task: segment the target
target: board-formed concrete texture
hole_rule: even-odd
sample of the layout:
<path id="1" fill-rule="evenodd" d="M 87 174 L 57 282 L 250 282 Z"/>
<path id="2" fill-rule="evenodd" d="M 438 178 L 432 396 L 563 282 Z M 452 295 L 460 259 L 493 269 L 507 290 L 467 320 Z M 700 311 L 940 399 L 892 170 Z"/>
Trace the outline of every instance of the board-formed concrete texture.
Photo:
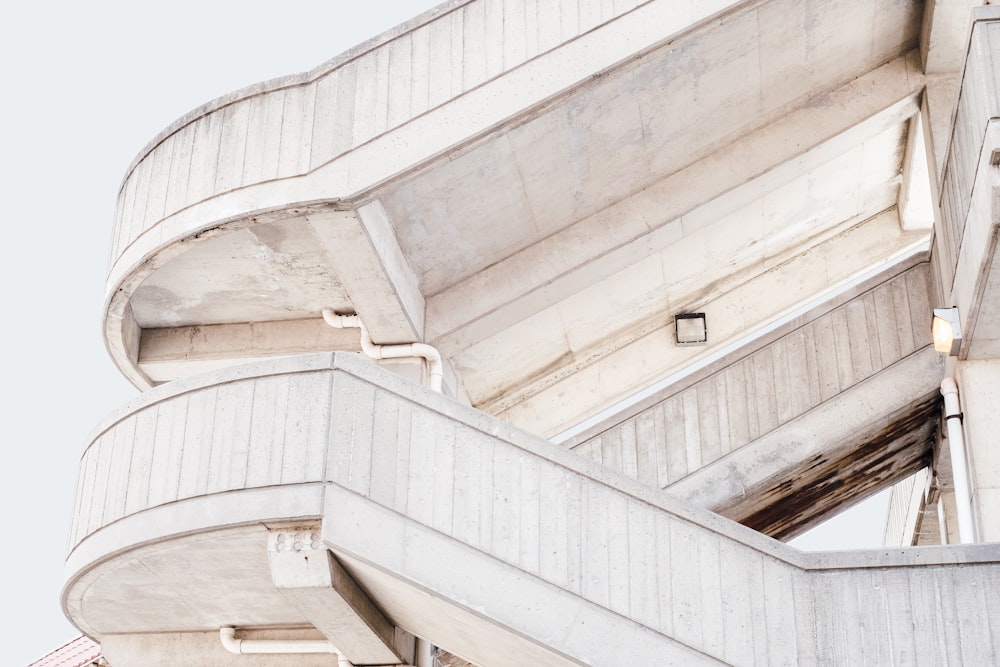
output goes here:
<path id="1" fill-rule="evenodd" d="M 970 542 L 1000 539 L 1000 462 L 994 445 L 1000 389 L 1000 222 L 1000 8 L 963 0 L 452 0 L 305 73 L 252 86 L 195 109 L 155 137 L 126 171 L 115 210 L 103 329 L 112 360 L 144 394 L 99 425 L 81 458 L 63 604 L 72 622 L 97 641 L 112 665 L 415 665 L 828 664 L 995 664 L 1000 661 L 1000 548 Z M 949 546 L 803 555 L 778 541 L 889 485 L 896 489 L 886 534 L 894 546 L 937 540 Z M 931 308 L 958 306 L 963 337 L 957 357 L 934 352 L 928 330 Z M 686 346 L 675 342 L 674 316 L 704 313 L 708 341 Z M 945 377 L 956 380 L 962 407 L 942 418 L 939 387 Z M 234 655 L 236 648 L 324 648 L 323 655 Z M 441 395 L 422 387 L 440 377 Z"/>
<path id="2" fill-rule="evenodd" d="M 217 626 L 297 626 L 309 621 L 273 584 L 268 565 L 267 525 L 322 523 L 322 540 L 384 613 L 407 630 L 482 665 L 617 664 L 624 654 L 637 664 L 801 664 L 912 663 L 918 655 L 934 663 L 991 664 L 1000 652 L 990 629 L 1000 621 L 1000 608 L 992 592 L 1000 583 L 1000 552 L 992 545 L 809 555 L 654 489 L 341 352 L 255 364 L 154 389 L 105 422 L 84 454 L 79 511 L 74 526 L 65 603 L 70 616 L 90 635 L 142 635 L 186 631 L 193 646 Z M 147 430 L 142 421 L 176 426 Z M 942 641 L 960 630 L 964 641 Z"/>
<path id="3" fill-rule="evenodd" d="M 931 307 L 928 297 L 928 263 L 896 266 L 800 317 L 756 343 L 743 345 L 739 350 L 615 416 L 616 424 L 602 423 L 564 444 L 612 469 L 663 488 L 702 507 L 710 508 L 782 540 L 805 530 L 839 506 L 927 466 L 938 426 L 935 400 L 943 368 L 940 357 L 930 347 L 930 333 L 924 320 Z"/>
<path id="4" fill-rule="evenodd" d="M 317 318 L 323 308 L 360 313 L 377 344 L 423 340 L 439 347 L 456 374 L 456 396 L 540 434 L 552 435 L 697 357 L 699 351 L 671 346 L 672 312 L 705 310 L 711 319 L 713 345 L 735 339 L 854 275 L 926 240 L 927 230 L 902 231 L 896 207 L 910 120 L 917 111 L 923 82 L 917 50 L 921 3 L 864 0 L 814 6 L 791 2 L 454 2 L 301 77 L 275 81 L 208 104 L 160 135 L 131 167 L 120 192 L 108 286 L 107 337 L 116 362 L 140 387 L 206 368 L 205 351 L 180 344 L 172 358 L 203 361 L 187 371 L 170 357 L 161 343 L 152 360 L 143 348 L 155 330 L 156 341 L 172 340 L 162 330 L 205 325 L 255 324 L 259 340 L 285 320 Z M 307 333 L 278 335 L 290 349 L 329 349 Z M 854 22 L 859 30 L 829 30 L 829 25 Z"/>

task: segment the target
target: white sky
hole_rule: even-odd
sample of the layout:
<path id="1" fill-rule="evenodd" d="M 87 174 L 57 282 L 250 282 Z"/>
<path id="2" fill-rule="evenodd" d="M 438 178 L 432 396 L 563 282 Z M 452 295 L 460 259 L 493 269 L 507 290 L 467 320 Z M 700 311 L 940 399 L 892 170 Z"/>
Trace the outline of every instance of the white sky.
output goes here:
<path id="1" fill-rule="evenodd" d="M 99 333 L 114 201 L 126 168 L 147 142 L 178 117 L 209 100 L 249 84 L 305 70 L 438 4 L 435 0 L 235 2 L 175 0 L 171 2 L 28 2 L 5 5 L 0 34 L 2 78 L 0 178 L 3 207 L 3 329 L 2 415 L 0 426 L 6 458 L 0 466 L 0 492 L 8 547 L 0 557 L 0 609 L 5 629 L 3 665 L 25 665 L 80 633 L 63 618 L 59 602 L 78 459 L 90 431 L 102 417 L 136 394 L 110 362 Z"/>
<path id="2" fill-rule="evenodd" d="M 0 27 L 0 51 L 4 90 L 0 113 L 3 131 L 0 159 L 4 224 L 2 275 L 4 318 L 2 341 L 7 354 L 2 375 L 2 432 L 6 459 L 0 466 L 0 490 L 8 547 L 2 555 L 2 617 L 9 634 L 5 642 L 3 664 L 25 665 L 79 633 L 63 617 L 59 603 L 78 458 L 90 431 L 104 416 L 136 393 L 118 374 L 102 346 L 100 321 L 114 201 L 123 173 L 140 149 L 171 121 L 210 99 L 258 81 L 310 69 L 348 48 L 438 4 L 433 0 L 344 1 L 228 2 L 177 0 L 169 3 L 116 2 L 34 2 L 9 4 Z"/>

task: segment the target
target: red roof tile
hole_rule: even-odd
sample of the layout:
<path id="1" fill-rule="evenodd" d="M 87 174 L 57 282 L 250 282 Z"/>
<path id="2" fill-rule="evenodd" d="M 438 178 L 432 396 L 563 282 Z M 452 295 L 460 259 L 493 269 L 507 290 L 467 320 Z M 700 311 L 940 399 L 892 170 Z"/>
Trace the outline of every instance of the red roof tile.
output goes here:
<path id="1" fill-rule="evenodd" d="M 80 636 L 32 663 L 26 667 L 85 667 L 90 664 L 100 656 L 100 647 L 96 642 L 85 636 Z"/>

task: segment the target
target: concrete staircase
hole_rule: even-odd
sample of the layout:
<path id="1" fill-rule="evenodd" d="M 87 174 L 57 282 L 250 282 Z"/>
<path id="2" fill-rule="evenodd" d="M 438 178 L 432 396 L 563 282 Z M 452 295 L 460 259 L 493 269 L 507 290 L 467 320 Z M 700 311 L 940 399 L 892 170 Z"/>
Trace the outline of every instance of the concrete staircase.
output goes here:
<path id="1" fill-rule="evenodd" d="M 294 357 L 221 371 L 151 390 L 103 423 L 84 453 L 64 598 L 68 615 L 100 644 L 114 664 L 169 664 L 196 649 L 214 664 L 253 664 L 220 648 L 217 628 L 316 628 L 340 647 L 366 619 L 407 631 L 482 667 L 514 665 L 811 664 L 996 664 L 1000 652 L 1000 550 L 992 544 L 807 555 L 735 522 L 401 379 L 349 353 Z M 281 588 L 287 583 L 271 559 L 270 538 L 283 528 L 319 532 L 315 550 L 330 550 L 350 577 L 336 587 Z M 349 623 L 326 612 L 346 589 L 361 614 Z M 355 664 L 386 664 L 353 657 Z"/>
<path id="2" fill-rule="evenodd" d="M 803 554 L 765 536 L 474 411 L 462 409 L 436 396 L 406 398 L 342 372 L 335 377 L 333 437 L 339 444 L 323 521 L 323 540 L 396 624 L 480 665 L 587 664 L 651 664 L 994 664 L 1000 655 L 1000 602 L 993 593 L 1000 581 L 1000 552 L 995 545 L 901 549 L 888 551 Z M 359 424 L 351 415 L 373 415 L 373 421 Z"/>
<path id="3" fill-rule="evenodd" d="M 938 386 L 943 375 L 942 357 L 929 346 L 928 263 L 911 263 L 889 269 L 845 294 L 820 305 L 767 336 L 752 341 L 708 367 L 607 420 L 567 443 L 569 447 L 605 466 L 731 518 L 782 540 L 804 531 L 838 509 L 927 466 L 938 421 Z"/>

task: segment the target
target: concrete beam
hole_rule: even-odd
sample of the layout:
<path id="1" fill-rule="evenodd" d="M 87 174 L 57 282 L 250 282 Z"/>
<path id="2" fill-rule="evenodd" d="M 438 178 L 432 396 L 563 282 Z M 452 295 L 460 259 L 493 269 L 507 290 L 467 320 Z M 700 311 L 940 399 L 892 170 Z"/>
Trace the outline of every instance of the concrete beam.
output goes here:
<path id="1" fill-rule="evenodd" d="M 943 302 L 958 306 L 964 337 L 960 359 L 988 359 L 1000 356 L 1000 307 L 996 306 L 1000 287 L 1000 270 L 996 261 L 1000 235 L 1000 180 L 997 176 L 997 165 L 1000 161 L 1000 125 L 997 119 L 997 68 L 990 56 L 1000 46 L 1000 7 L 989 7 L 977 11 L 960 98 L 943 178 L 940 221 L 935 251 L 942 268 Z"/>
<path id="2" fill-rule="evenodd" d="M 387 215 L 380 202 L 376 200 L 351 211 L 332 211 L 309 219 L 309 223 L 322 245 L 359 315 L 377 344 L 409 343 L 423 340 L 425 303 L 416 276 L 399 245 Z"/>
<path id="3" fill-rule="evenodd" d="M 969 208 L 963 219 L 942 221 L 949 229 L 958 231 L 961 235 L 956 241 L 959 247 L 948 303 L 958 306 L 962 322 L 963 340 L 961 358 L 986 359 L 1000 357 L 1000 308 L 997 304 L 997 296 L 1000 292 L 1000 267 L 995 260 L 1000 248 L 1000 187 L 993 162 L 995 153 L 1000 152 L 1000 122 L 992 120 L 987 123 L 987 130 L 982 149 L 964 160 L 975 173 Z M 953 143 L 952 151 L 958 150 Z"/>
<path id="4" fill-rule="evenodd" d="M 936 204 L 940 199 L 940 184 L 943 178 L 945 162 L 952 131 L 952 120 L 957 102 L 960 82 L 957 75 L 944 75 L 927 78 L 925 91 L 922 101 L 921 114 L 924 120 L 925 142 L 928 164 L 933 166 L 932 172 L 933 200 Z"/>
<path id="5" fill-rule="evenodd" d="M 672 345 L 673 325 L 666 314 L 648 320 L 628 334 L 614 338 L 611 346 L 596 346 L 580 351 L 562 370 L 531 378 L 507 392 L 480 402 L 477 407 L 537 434 L 555 435 L 701 358 L 702 351 L 739 344 L 759 328 L 821 295 L 832 293 L 852 281 L 857 274 L 914 251 L 927 241 L 922 235 L 901 232 L 894 207 L 846 231 L 755 273 L 747 271 L 725 277 L 689 303 L 694 311 L 705 312 L 712 327 L 712 348 L 695 348 Z M 460 355 L 455 362 L 461 365 L 466 360 Z M 574 401 L 566 401 L 565 396 L 580 397 Z"/>
<path id="6" fill-rule="evenodd" d="M 782 185 L 892 125 L 904 122 L 916 113 L 923 84 L 915 51 L 836 89 L 811 100 L 786 115 L 646 189 L 636 193 L 515 254 L 444 291 L 427 298 L 427 338 L 444 349 L 464 349 L 547 308 L 570 295 L 625 268 Z"/>
<path id="7" fill-rule="evenodd" d="M 267 548 L 269 565 L 275 587 L 301 611 L 310 621 L 336 648 L 338 652 L 355 664 L 396 664 L 402 662 L 401 655 L 394 647 L 394 626 L 336 560 L 323 544 L 319 525 L 269 530 Z"/>
<path id="8" fill-rule="evenodd" d="M 760 490 L 770 481 L 798 468 L 812 457 L 824 457 L 848 443 L 857 444 L 883 427 L 887 415 L 923 401 L 928 394 L 935 392 L 944 371 L 941 356 L 930 347 L 925 347 L 869 379 L 825 402 L 816 408 L 784 426 L 774 430 L 691 474 L 666 489 L 669 493 L 701 507 L 712 509 L 733 509 L 753 500 L 754 490 Z"/>
<path id="9" fill-rule="evenodd" d="M 511 667 L 533 664 L 560 667 L 588 664 L 617 665 L 626 653 L 630 664 L 718 665 L 719 660 L 655 629 L 636 622 L 625 613 L 602 606 L 484 552 L 474 550 L 444 532 L 433 530 L 334 484 L 327 495 L 330 511 L 323 524 L 323 539 L 405 627 L 478 664 Z M 625 511 L 611 518 L 618 526 L 629 524 Z M 635 594 L 655 597 L 655 586 Z"/>
<path id="10" fill-rule="evenodd" d="M 964 47 L 966 42 L 973 8 L 985 4 L 982 0 L 927 0 L 926 4 L 919 48 L 925 74 L 955 73 L 961 69 L 965 53 Z"/>
<path id="11" fill-rule="evenodd" d="M 901 227 L 905 231 L 928 230 L 933 226 L 935 209 L 932 196 L 928 157 L 925 142 L 925 135 L 921 113 L 917 113 L 910 120 L 904 157 L 902 179 L 898 196 L 898 207 Z"/>
<path id="12" fill-rule="evenodd" d="M 139 347 L 138 364 L 142 372 L 154 382 L 161 383 L 195 374 L 246 363 L 256 359 L 319 351 L 358 351 L 360 347 L 358 332 L 354 330 L 331 328 L 321 318 L 161 328 L 142 330 Z"/>

